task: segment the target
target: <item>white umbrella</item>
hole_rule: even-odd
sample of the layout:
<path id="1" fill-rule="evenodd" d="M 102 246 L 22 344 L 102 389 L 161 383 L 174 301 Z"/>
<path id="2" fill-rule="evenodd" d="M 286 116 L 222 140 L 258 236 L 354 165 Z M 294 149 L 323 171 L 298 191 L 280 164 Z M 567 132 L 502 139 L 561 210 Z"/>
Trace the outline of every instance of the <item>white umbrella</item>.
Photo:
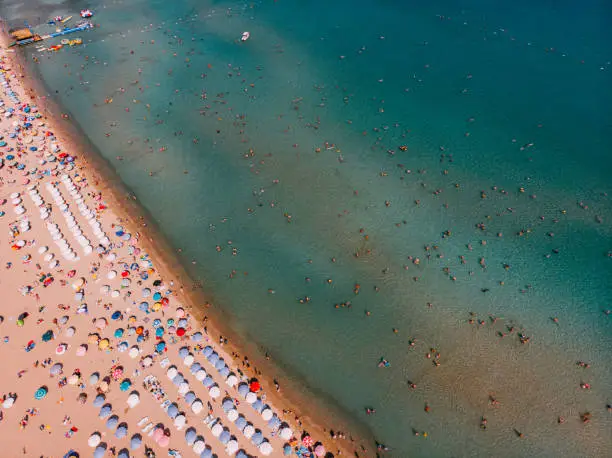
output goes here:
<path id="1" fill-rule="evenodd" d="M 226 415 L 229 421 L 233 422 L 237 419 L 239 415 L 237 410 L 235 409 L 229 409 L 231 410 L 227 411 Z"/>
<path id="2" fill-rule="evenodd" d="M 255 429 L 251 423 L 247 424 L 243 430 L 243 435 L 244 433 L 245 438 L 250 439 L 253 435 L 255 433 Z"/>
<path id="3" fill-rule="evenodd" d="M 221 393 L 219 387 L 215 385 L 214 385 L 210 388 L 209 393 L 210 397 L 214 399 L 219 397 Z"/>
<path id="4" fill-rule="evenodd" d="M 206 371 L 202 369 L 201 369 L 197 371 L 195 375 L 196 380 L 200 381 L 204 380 L 204 379 L 207 375 Z"/>
<path id="5" fill-rule="evenodd" d="M 193 445 L 193 451 L 198 455 L 199 455 L 204 451 L 205 447 L 205 442 L 200 439 L 199 439 L 195 441 Z"/>
<path id="6" fill-rule="evenodd" d="M 143 365 L 146 367 L 150 367 L 152 365 L 153 361 L 154 360 L 150 357 L 152 356 L 148 356 L 143 359 Z"/>
<path id="7" fill-rule="evenodd" d="M 93 448 L 99 445 L 101 441 L 101 436 L 99 433 L 95 432 L 89 438 L 87 444 L 88 442 L 89 447 L 91 447 Z"/>
<path id="8" fill-rule="evenodd" d="M 16 398 L 10 397 L 6 398 L 2 404 L 2 406 L 3 408 L 8 409 L 12 407 L 14 403 L 15 399 Z"/>
<path id="9" fill-rule="evenodd" d="M 130 358 L 134 359 L 135 358 L 139 355 L 139 348 L 136 346 L 132 346 L 134 347 L 131 347 L 128 354 L 129 354 Z"/>
<path id="10" fill-rule="evenodd" d="M 203 403 L 199 400 L 197 400 L 192 403 L 191 408 L 194 414 L 198 414 L 202 411 L 203 407 Z"/>
<path id="11" fill-rule="evenodd" d="M 211 432 L 214 437 L 219 437 L 220 435 L 223 431 L 223 427 L 220 423 L 216 423 L 211 429 Z"/>
<path id="12" fill-rule="evenodd" d="M 232 387 L 236 386 L 238 382 L 238 378 L 233 374 L 231 374 L 227 377 L 226 382 L 228 386 Z"/>
<path id="13" fill-rule="evenodd" d="M 273 449 L 270 443 L 266 441 L 266 442 L 261 443 L 259 447 L 260 452 L 265 456 L 269 456 L 272 453 Z"/>
<path id="14" fill-rule="evenodd" d="M 179 429 L 183 428 L 186 422 L 186 420 L 185 416 L 181 414 L 181 415 L 176 416 L 174 420 L 174 426 L 178 429 Z"/>
<path id="15" fill-rule="evenodd" d="M 293 432 L 290 427 L 285 427 L 281 429 L 279 433 L 280 437 L 284 440 L 289 440 L 293 436 Z"/>
<path id="16" fill-rule="evenodd" d="M 251 392 L 250 392 L 246 395 L 245 399 L 248 404 L 252 404 L 256 402 L 257 400 L 257 396 L 255 393 Z"/>
<path id="17" fill-rule="evenodd" d="M 176 367 L 175 366 L 171 366 L 168 370 L 167 373 L 167 377 L 172 380 L 178 373 L 178 371 Z"/>
<path id="18" fill-rule="evenodd" d="M 192 365 L 194 361 L 194 357 L 192 354 L 188 354 L 184 359 L 183 361 L 184 365 L 189 366 L 191 366 Z"/>
<path id="19" fill-rule="evenodd" d="M 226 445 L 226 451 L 228 455 L 232 456 L 238 451 L 239 447 L 238 443 L 237 441 L 232 439 Z"/>
<path id="20" fill-rule="evenodd" d="M 186 394 L 189 390 L 189 385 L 187 382 L 183 382 L 181 383 L 180 383 L 178 391 L 179 394 L 182 395 Z"/>
<path id="21" fill-rule="evenodd" d="M 130 408 L 133 408 L 140 403 L 140 399 L 138 394 L 137 393 L 133 393 L 128 396 L 127 403 Z"/>
<path id="22" fill-rule="evenodd" d="M 261 413 L 261 415 L 264 421 L 268 421 L 272 418 L 273 414 L 272 410 L 268 408 L 265 408 Z"/>

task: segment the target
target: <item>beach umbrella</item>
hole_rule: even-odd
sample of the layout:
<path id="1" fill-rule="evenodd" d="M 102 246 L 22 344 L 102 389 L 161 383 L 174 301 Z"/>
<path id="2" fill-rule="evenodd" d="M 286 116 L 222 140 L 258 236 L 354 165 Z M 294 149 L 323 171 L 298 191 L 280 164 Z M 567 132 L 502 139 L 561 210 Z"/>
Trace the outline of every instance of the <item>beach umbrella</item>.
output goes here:
<path id="1" fill-rule="evenodd" d="M 109 391 L 109 383 L 105 380 L 104 380 L 98 385 L 98 389 L 104 393 Z"/>
<path id="2" fill-rule="evenodd" d="M 73 337 L 75 333 L 76 329 L 75 328 L 71 326 L 72 327 L 67 328 L 65 332 L 66 337 Z"/>
<path id="3" fill-rule="evenodd" d="M 321 444 L 320 444 L 316 446 L 314 450 L 314 454 L 318 457 L 320 457 L 324 456 L 326 452 L 325 447 Z"/>
<path id="4" fill-rule="evenodd" d="M 97 372 L 95 372 L 90 375 L 89 382 L 91 385 L 95 385 L 98 382 L 99 378 L 99 373 Z"/>
<path id="5" fill-rule="evenodd" d="M 179 411 L 178 407 L 176 403 L 171 403 L 167 410 L 167 412 L 168 416 L 172 419 L 173 419 L 178 415 Z"/>
<path id="6" fill-rule="evenodd" d="M 161 293 L 159 292 L 155 292 L 153 296 L 153 300 L 158 301 L 162 298 Z"/>
<path id="7" fill-rule="evenodd" d="M 88 439 L 88 446 L 94 448 L 92 447 L 96 447 L 100 444 L 101 440 L 101 436 L 100 433 L 96 432 L 94 432 Z"/>
<path id="8" fill-rule="evenodd" d="M 200 458 L 212 458 L 213 455 L 212 450 L 209 446 L 206 446 L 206 447 L 202 452 L 200 455 Z"/>
<path id="9" fill-rule="evenodd" d="M 128 428 L 128 427 L 127 423 L 123 422 L 118 426 L 116 431 L 115 432 L 115 437 L 120 438 L 127 436 Z"/>
<path id="10" fill-rule="evenodd" d="M 142 291 L 142 297 L 146 298 L 150 296 L 151 294 L 151 290 L 148 288 L 143 288 Z"/>
<path id="11" fill-rule="evenodd" d="M 188 355 L 190 354 L 189 349 L 188 347 L 183 347 L 179 349 L 178 354 L 181 359 L 183 359 Z"/>
<path id="12" fill-rule="evenodd" d="M 231 387 L 235 387 L 238 382 L 238 378 L 233 374 L 230 374 L 227 378 L 225 383 Z"/>
<path id="13" fill-rule="evenodd" d="M 142 361 L 144 366 L 146 367 L 150 367 L 153 363 L 153 360 L 151 356 L 146 356 Z"/>
<path id="14" fill-rule="evenodd" d="M 166 346 L 165 342 L 162 341 L 157 344 L 156 347 L 155 346 L 157 352 L 163 352 Z"/>
<path id="15" fill-rule="evenodd" d="M 261 412 L 261 415 L 264 421 L 268 421 L 272 418 L 273 414 L 273 412 L 271 409 L 267 408 Z"/>
<path id="16" fill-rule="evenodd" d="M 285 444 L 283 448 L 283 454 L 286 456 L 290 456 L 292 452 L 292 448 L 289 444 Z"/>
<path id="17" fill-rule="evenodd" d="M 119 328 L 115 330 L 114 335 L 115 338 L 121 338 L 124 334 L 124 330 L 123 328 Z"/>
<path id="18" fill-rule="evenodd" d="M 215 369 L 216 369 L 219 371 L 225 367 L 226 367 L 225 361 L 222 357 L 215 365 Z"/>
<path id="19" fill-rule="evenodd" d="M 138 392 L 134 391 L 128 396 L 128 397 L 126 402 L 130 408 L 133 408 L 140 403 L 140 398 Z"/>
<path id="20" fill-rule="evenodd" d="M 231 456 L 235 454 L 238 451 L 239 447 L 238 443 L 235 439 L 231 439 L 226 445 L 226 453 Z"/>
<path id="21" fill-rule="evenodd" d="M 93 406 L 96 407 L 101 407 L 106 399 L 105 395 L 101 394 L 98 394 L 94 399 L 92 403 Z"/>
<path id="22" fill-rule="evenodd" d="M 183 360 L 184 365 L 189 366 L 191 366 L 194 362 L 194 357 L 192 354 L 188 354 Z"/>
<path id="23" fill-rule="evenodd" d="M 80 393 L 77 398 L 77 401 L 81 404 L 85 404 L 87 400 L 87 394 L 85 393 Z"/>
<path id="24" fill-rule="evenodd" d="M 211 432 L 214 437 L 219 437 L 220 435 L 223 431 L 223 427 L 220 423 L 216 423 L 211 429 Z"/>
<path id="25" fill-rule="evenodd" d="M 261 431 L 257 430 L 256 430 L 251 439 L 251 441 L 255 446 L 259 446 L 264 440 L 265 439 L 263 434 Z"/>
<path id="26" fill-rule="evenodd" d="M 128 349 L 129 345 L 127 341 L 121 341 L 117 347 L 117 350 L 120 352 L 124 352 Z"/>
<path id="27" fill-rule="evenodd" d="M 250 391 L 255 393 L 259 391 L 261 389 L 261 385 L 259 381 L 255 380 L 252 380 L 249 385 L 249 387 Z"/>
<path id="28" fill-rule="evenodd" d="M 265 409 L 263 408 L 268 406 L 264 406 L 264 404 L 262 400 L 258 398 L 252 405 L 252 407 L 256 412 L 260 413 Z"/>
<path id="29" fill-rule="evenodd" d="M 160 447 L 164 448 L 169 446 L 170 437 L 166 435 L 163 435 L 157 442 L 157 443 Z"/>
<path id="30" fill-rule="evenodd" d="M 193 446 L 192 448 L 195 453 L 198 454 L 202 453 L 205 448 L 205 443 L 203 439 L 201 439 L 201 435 L 193 444 Z"/>
<path id="31" fill-rule="evenodd" d="M 190 387 L 188 382 L 186 380 L 179 385 L 178 391 L 179 395 L 184 395 L 189 391 Z"/>
<path id="32" fill-rule="evenodd" d="M 206 357 L 207 358 L 212 354 L 214 350 L 213 349 L 211 346 L 206 346 L 202 351 L 202 355 Z"/>
<path id="33" fill-rule="evenodd" d="M 158 337 L 162 337 L 164 334 L 164 329 L 163 327 L 159 327 L 155 329 L 155 336 Z"/>
<path id="34" fill-rule="evenodd" d="M 117 425 L 119 421 L 119 417 L 117 415 L 113 415 L 109 417 L 106 422 L 106 427 L 109 429 L 114 429 Z"/>
<path id="35" fill-rule="evenodd" d="M 239 394 L 243 397 L 245 397 L 249 392 L 249 388 L 247 384 L 246 383 L 242 383 L 240 384 L 239 384 L 237 389 L 238 393 Z"/>
<path id="36" fill-rule="evenodd" d="M 196 380 L 201 381 L 202 381 L 206 378 L 207 374 L 205 370 L 203 369 L 201 369 L 197 371 L 195 375 Z"/>
<path id="37" fill-rule="evenodd" d="M 77 348 L 76 353 L 77 356 L 83 356 L 86 354 L 87 350 L 87 346 L 83 344 Z"/>
<path id="38" fill-rule="evenodd" d="M 114 368 L 111 374 L 113 379 L 117 382 L 119 378 L 121 378 L 124 372 L 124 371 L 122 366 L 117 366 L 119 367 Z"/>
<path id="39" fill-rule="evenodd" d="M 185 415 L 181 414 L 178 414 L 174 419 L 174 426 L 178 429 L 180 430 L 181 429 L 185 426 L 186 420 L 186 419 Z"/>
<path id="40" fill-rule="evenodd" d="M 195 363 L 191 364 L 189 369 L 192 374 L 196 374 L 202 367 L 198 362 L 193 362 Z"/>
<path id="41" fill-rule="evenodd" d="M 206 376 L 202 381 L 202 384 L 207 388 L 211 387 L 214 383 L 214 381 L 210 376 Z"/>
<path id="42" fill-rule="evenodd" d="M 235 424 L 238 429 L 242 431 L 245 427 L 247 424 L 247 422 L 244 416 L 240 414 L 239 414 L 238 418 L 234 421 Z"/>
<path id="43" fill-rule="evenodd" d="M 314 441 L 312 437 L 309 435 L 305 435 L 302 439 L 302 444 L 306 447 L 311 447 L 314 445 Z"/>
<path id="44" fill-rule="evenodd" d="M 54 334 L 52 330 L 47 330 L 42 336 L 42 340 L 43 342 L 47 342 L 53 339 L 54 338 Z"/>
<path id="45" fill-rule="evenodd" d="M 228 366 L 224 366 L 219 372 L 220 376 L 225 377 L 229 376 L 230 372 L 230 370 Z"/>
<path id="46" fill-rule="evenodd" d="M 246 439 L 251 439 L 255 433 L 255 429 L 253 425 L 249 423 L 244 427 L 243 432 L 243 433 Z"/>
<path id="47" fill-rule="evenodd" d="M 272 453 L 273 449 L 271 445 L 268 441 L 264 441 L 266 442 L 262 442 L 259 446 L 259 449 L 263 456 L 268 456 Z"/>
<path id="48" fill-rule="evenodd" d="M 62 373 L 63 369 L 63 365 L 60 363 L 55 363 L 50 369 L 50 375 L 58 375 Z"/>
<path id="49" fill-rule="evenodd" d="M 177 376 L 178 372 L 176 366 L 170 366 L 168 370 L 167 371 L 167 377 L 171 380 L 175 378 Z"/>
<path id="50" fill-rule="evenodd" d="M 248 392 L 245 397 L 245 401 L 249 404 L 253 404 L 257 400 L 257 396 L 255 393 L 251 392 Z"/>
<path id="51" fill-rule="evenodd" d="M 14 404 L 15 400 L 15 397 L 11 396 L 12 397 L 8 397 L 3 401 L 2 406 L 3 408 L 7 409 L 11 408 Z M 39 398 L 36 398 L 36 393 L 38 393 L 38 389 L 35 394 L 35 398 L 38 399 L 42 399 L 43 396 Z"/>
<path id="52" fill-rule="evenodd" d="M 173 384 L 177 386 L 178 386 L 185 381 L 184 376 L 179 372 L 172 380 Z"/>
<path id="53" fill-rule="evenodd" d="M 48 390 L 46 386 L 42 386 L 35 391 L 34 398 L 38 400 L 45 398 L 48 392 Z M 6 400 L 12 399 L 14 403 L 14 398 L 9 398 Z M 3 407 L 8 408 L 11 406 L 8 407 L 3 404 Z"/>
<path id="54" fill-rule="evenodd" d="M 96 333 L 94 333 L 88 335 L 88 343 L 94 345 L 92 344 L 96 344 L 97 345 L 100 340 L 100 336 Z"/>
<path id="55" fill-rule="evenodd" d="M 101 339 L 98 343 L 98 348 L 101 350 L 107 349 L 110 345 L 110 343 L 109 339 L 105 338 L 103 339 Z"/>
<path id="56" fill-rule="evenodd" d="M 164 434 L 164 430 L 162 427 L 158 427 L 153 431 L 152 438 L 155 442 L 158 442 Z"/>
<path id="57" fill-rule="evenodd" d="M 97 446 L 94 451 L 93 457 L 96 458 L 104 458 L 105 452 L 106 454 L 106 449 L 107 447 L 105 443 L 104 443 Z"/>
<path id="58" fill-rule="evenodd" d="M 120 391 L 126 391 L 130 388 L 132 384 L 130 380 L 126 379 L 125 379 L 121 382 L 120 387 Z"/>
<path id="59" fill-rule="evenodd" d="M 104 318 L 98 318 L 95 322 L 96 329 L 97 328 L 101 330 L 104 329 L 107 325 L 108 323 L 106 319 Z"/>
<path id="60" fill-rule="evenodd" d="M 231 434 L 230 433 L 227 429 L 223 429 L 225 430 L 220 434 L 219 439 L 219 441 L 223 444 L 227 444 L 231 438 Z"/>
<path id="61" fill-rule="evenodd" d="M 131 347 L 128 354 L 132 359 L 136 358 L 139 354 L 139 350 L 138 346 L 135 345 Z"/>
<path id="62" fill-rule="evenodd" d="M 141 446 L 142 442 L 142 438 L 140 434 L 136 434 L 131 438 L 130 443 L 130 447 L 132 450 L 136 450 L 137 449 Z"/>
<path id="63" fill-rule="evenodd" d="M 202 411 L 203 407 L 203 403 L 199 400 L 196 400 L 191 404 L 191 408 L 193 412 L 193 413 L 198 414 Z"/>
<path id="64" fill-rule="evenodd" d="M 202 340 L 203 336 L 201 332 L 196 332 L 192 334 L 191 339 L 196 342 L 198 342 Z M 183 328 L 179 328 L 179 330 L 177 330 L 177 334 L 178 336 L 178 331 Z"/>
<path id="65" fill-rule="evenodd" d="M 215 384 L 214 386 L 210 387 L 209 392 L 210 397 L 214 399 L 215 399 L 220 396 L 221 392 L 218 386 Z"/>
<path id="66" fill-rule="evenodd" d="M 192 391 L 188 391 L 184 396 L 185 401 L 186 403 L 191 405 L 196 399 L 196 396 L 194 392 Z"/>
<path id="67" fill-rule="evenodd" d="M 212 365 L 215 365 L 219 359 L 218 353 L 214 352 L 207 358 Z"/>
<path id="68" fill-rule="evenodd" d="M 101 418 L 105 418 L 112 414 L 112 408 L 111 404 L 106 404 L 100 408 L 99 417 Z"/>
<path id="69" fill-rule="evenodd" d="M 197 435 L 195 428 L 191 427 L 186 430 L 185 435 L 186 444 L 192 446 L 196 439 Z"/>
<path id="70" fill-rule="evenodd" d="M 182 318 L 178 320 L 177 326 L 179 327 L 186 328 L 188 325 L 188 320 L 184 318 Z"/>
<path id="71" fill-rule="evenodd" d="M 276 414 L 274 414 L 272 418 L 269 420 L 267 424 L 270 429 L 275 430 L 279 428 L 281 426 L 282 422 Z"/>
<path id="72" fill-rule="evenodd" d="M 232 409 L 234 409 L 234 404 L 233 400 L 229 397 L 226 397 L 222 402 L 222 409 L 226 412 Z"/>
<path id="73" fill-rule="evenodd" d="M 117 458 L 130 458 L 129 452 L 126 448 L 122 449 L 118 452 Z"/>
<path id="74" fill-rule="evenodd" d="M 234 422 L 238 417 L 238 411 L 235 409 L 230 409 L 226 414 L 228 420 Z"/>
<path id="75" fill-rule="evenodd" d="M 287 440 L 287 441 L 292 438 L 293 434 L 293 432 L 290 427 L 285 426 L 279 431 L 279 435 L 283 440 Z"/>
<path id="76" fill-rule="evenodd" d="M 72 375 L 68 377 L 67 382 L 70 385 L 76 385 L 78 384 L 80 380 L 80 376 L 76 374 L 72 374 Z"/>

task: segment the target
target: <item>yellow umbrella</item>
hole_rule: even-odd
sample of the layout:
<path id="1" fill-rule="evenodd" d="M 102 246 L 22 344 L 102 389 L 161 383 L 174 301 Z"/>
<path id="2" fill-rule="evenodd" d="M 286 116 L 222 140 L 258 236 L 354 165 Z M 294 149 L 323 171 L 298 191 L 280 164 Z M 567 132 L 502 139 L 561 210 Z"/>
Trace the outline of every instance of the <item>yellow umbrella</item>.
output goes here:
<path id="1" fill-rule="evenodd" d="M 105 339 L 100 340 L 98 344 L 99 349 L 103 350 L 109 347 L 110 342 L 109 341 L 107 338 L 103 338 Z"/>

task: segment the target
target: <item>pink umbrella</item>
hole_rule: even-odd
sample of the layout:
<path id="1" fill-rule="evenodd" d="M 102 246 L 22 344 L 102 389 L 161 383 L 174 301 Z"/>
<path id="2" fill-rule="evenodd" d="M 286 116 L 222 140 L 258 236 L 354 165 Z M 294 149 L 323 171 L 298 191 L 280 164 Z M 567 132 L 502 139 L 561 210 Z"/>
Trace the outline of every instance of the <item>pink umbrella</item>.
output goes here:
<path id="1" fill-rule="evenodd" d="M 117 381 L 123 374 L 123 369 L 120 367 L 117 368 L 112 371 L 112 376 L 115 381 Z"/>
<path id="2" fill-rule="evenodd" d="M 326 451 L 323 445 L 320 444 L 316 446 L 314 450 L 314 454 L 319 457 L 324 456 L 326 452 Z"/>
<path id="3" fill-rule="evenodd" d="M 312 437 L 308 435 L 306 435 L 302 440 L 302 444 L 307 447 L 310 447 L 314 445 L 314 441 Z"/>
<path id="4" fill-rule="evenodd" d="M 157 442 L 158 445 L 163 448 L 168 447 L 170 439 L 170 437 L 166 435 L 163 435 Z"/>
<path id="5" fill-rule="evenodd" d="M 164 435 L 164 433 L 163 428 L 159 427 L 160 428 L 155 429 L 154 434 L 153 432 L 152 438 L 155 442 L 159 442 L 160 440 Z"/>

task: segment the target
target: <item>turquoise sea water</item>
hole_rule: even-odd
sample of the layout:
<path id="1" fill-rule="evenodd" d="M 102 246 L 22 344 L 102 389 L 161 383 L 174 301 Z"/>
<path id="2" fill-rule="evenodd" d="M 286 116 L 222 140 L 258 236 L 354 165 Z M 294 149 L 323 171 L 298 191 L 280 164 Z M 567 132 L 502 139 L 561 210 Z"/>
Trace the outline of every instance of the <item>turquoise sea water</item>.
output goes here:
<path id="1" fill-rule="evenodd" d="M 44 23 L 48 17 L 94 7 L 100 28 L 83 36 L 88 45 L 47 55 L 29 49 L 53 100 L 63 105 L 154 217 L 214 302 L 230 314 L 234 331 L 257 342 L 310 386 L 334 399 L 345 412 L 367 425 L 378 440 L 393 449 L 386 456 L 610 456 L 612 416 L 605 407 L 612 401 L 612 317 L 602 312 L 612 308 L 612 185 L 612 64 L 611 8 L 606 2 L 448 1 L 269 1 L 261 2 L 195 1 L 169 2 L 137 0 L 94 5 L 78 1 L 4 5 L 2 14 L 14 25 Z M 438 368 L 426 356 L 432 347 L 441 353 Z M 381 356 L 392 362 L 389 368 L 376 368 Z M 589 411 L 594 419 L 582 425 L 580 414 Z M 528 344 L 520 344 L 518 331 L 532 338 Z M 240 44 L 239 37 L 248 29 L 252 39 Z M 365 416 L 364 407 L 376 407 L 376 415 Z M 483 415 L 489 422 L 486 432 L 479 427 Z M 578 360 L 590 362 L 589 370 L 576 366 Z M 491 407 L 490 395 L 501 403 Z"/>

